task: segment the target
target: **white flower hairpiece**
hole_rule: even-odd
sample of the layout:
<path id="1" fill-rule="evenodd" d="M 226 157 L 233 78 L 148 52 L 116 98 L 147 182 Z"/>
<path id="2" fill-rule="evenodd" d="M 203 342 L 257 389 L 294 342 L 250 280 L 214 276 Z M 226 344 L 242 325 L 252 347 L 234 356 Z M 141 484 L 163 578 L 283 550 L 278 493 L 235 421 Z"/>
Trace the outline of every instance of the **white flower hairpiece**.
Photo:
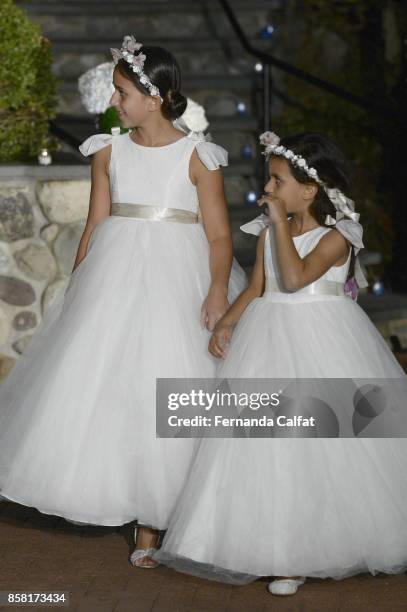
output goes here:
<path id="1" fill-rule="evenodd" d="M 283 157 L 302 170 L 323 188 L 328 197 L 333 204 L 336 210 L 336 216 L 335 220 L 331 215 L 326 215 L 325 222 L 328 225 L 334 225 L 345 216 L 358 223 L 360 215 L 354 211 L 354 201 L 348 198 L 337 188 L 329 188 L 319 177 L 316 169 L 308 166 L 307 161 L 301 156 L 296 154 L 291 150 L 280 144 L 280 137 L 274 133 L 269 131 L 261 134 L 259 138 L 260 142 L 266 148 L 262 153 L 268 157 L 272 154 Z"/>
<path id="2" fill-rule="evenodd" d="M 144 64 L 147 56 L 139 52 L 136 56 L 135 52 L 140 50 L 142 46 L 142 43 L 136 41 L 135 37 L 131 35 L 126 35 L 123 40 L 122 45 L 120 50 L 115 48 L 110 48 L 112 55 L 115 67 L 120 59 L 124 59 L 130 66 L 134 73 L 138 75 L 141 84 L 146 87 L 152 96 L 159 96 L 161 101 L 162 101 L 158 87 L 153 84 L 149 78 L 143 71 Z"/>

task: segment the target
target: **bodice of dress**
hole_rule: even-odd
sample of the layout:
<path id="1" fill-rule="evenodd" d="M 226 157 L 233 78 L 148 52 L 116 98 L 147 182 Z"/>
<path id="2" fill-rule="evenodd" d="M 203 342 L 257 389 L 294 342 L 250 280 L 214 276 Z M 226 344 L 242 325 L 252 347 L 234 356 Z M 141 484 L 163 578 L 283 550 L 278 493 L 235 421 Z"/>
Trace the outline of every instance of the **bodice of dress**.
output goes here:
<path id="1" fill-rule="evenodd" d="M 271 285 L 270 280 L 272 279 L 277 281 L 280 291 L 286 292 L 280 278 L 279 270 L 276 264 L 277 260 L 276 252 L 275 248 L 276 244 L 274 238 L 274 229 L 271 224 L 266 231 L 264 250 L 264 267 L 266 279 L 266 286 Z M 299 256 L 303 259 L 315 248 L 322 237 L 329 232 L 334 231 L 330 228 L 324 227 L 318 227 L 293 238 L 294 244 Z M 347 278 L 351 254 L 350 248 L 347 260 L 342 266 L 333 266 L 323 275 L 317 281 L 332 281 L 340 283 L 345 283 Z M 301 289 L 295 293 L 301 293 Z"/>
<path id="2" fill-rule="evenodd" d="M 264 248 L 264 269 L 266 280 L 266 291 L 272 290 L 276 290 L 282 293 L 293 293 L 286 290 L 283 285 L 277 264 L 276 243 L 274 237 L 274 226 L 269 224 L 269 220 L 267 215 L 263 214 L 240 227 L 244 232 L 259 235 L 262 230 L 266 229 Z M 332 228 L 324 227 L 320 226 L 293 238 L 294 244 L 299 256 L 303 259 L 313 250 L 324 235 L 333 230 Z M 352 249 L 350 249 L 347 260 L 342 266 L 333 266 L 315 282 L 319 283 L 325 281 L 331 281 L 342 284 L 346 283 L 351 257 Z M 346 234 L 347 238 L 352 240 L 351 244 L 360 244 L 356 238 L 352 238 L 346 226 L 338 226 L 343 234 Z M 305 287 L 295 292 L 295 294 L 304 293 L 310 290 Z"/>
<path id="3" fill-rule="evenodd" d="M 228 166 L 228 152 L 218 145 L 207 141 L 202 133 L 191 132 L 175 142 L 168 145 L 157 147 L 148 147 L 137 144 L 130 137 L 130 131 L 121 135 L 97 134 L 90 137 L 81 144 L 79 149 L 83 155 L 88 156 L 104 147 L 112 145 L 109 169 L 111 203 L 141 204 L 156 207 L 181 209 L 197 213 L 199 204 L 196 186 L 189 179 L 189 165 L 191 156 L 195 148 L 200 159 L 209 170 L 214 170 L 221 166 Z"/>

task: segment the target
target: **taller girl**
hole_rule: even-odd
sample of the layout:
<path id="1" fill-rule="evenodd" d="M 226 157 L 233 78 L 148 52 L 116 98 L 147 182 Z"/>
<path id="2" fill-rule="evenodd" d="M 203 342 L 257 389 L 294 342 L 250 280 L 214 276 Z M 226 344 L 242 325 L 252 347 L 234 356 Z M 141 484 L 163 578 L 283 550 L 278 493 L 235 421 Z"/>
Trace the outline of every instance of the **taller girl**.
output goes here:
<path id="1" fill-rule="evenodd" d="M 215 373 L 215 358 L 207 352 L 209 333 L 228 307 L 228 290 L 232 259 L 232 245 L 220 165 L 227 166 L 227 152 L 198 134 L 180 132 L 172 124 L 186 109 L 186 99 L 180 92 L 180 74 L 177 62 L 167 50 L 157 47 L 142 47 L 133 36 L 125 36 L 121 50 L 112 50 L 115 66 L 111 104 L 117 107 L 123 126 L 133 130 L 122 135 L 93 135 L 79 147 L 84 156 L 93 155 L 90 208 L 70 282 L 64 297 L 47 314 L 39 331 L 4 385 L 0 397 L 0 491 L 4 497 L 74 521 L 103 525 L 121 525 L 135 519 L 145 526 L 138 530 L 132 564 L 151 567 L 158 529 L 164 529 L 189 468 L 195 440 L 155 439 L 155 390 L 157 377 L 212 377 Z M 234 296 L 245 286 L 245 275 L 235 266 Z M 204 225 L 197 221 L 200 208 Z"/>

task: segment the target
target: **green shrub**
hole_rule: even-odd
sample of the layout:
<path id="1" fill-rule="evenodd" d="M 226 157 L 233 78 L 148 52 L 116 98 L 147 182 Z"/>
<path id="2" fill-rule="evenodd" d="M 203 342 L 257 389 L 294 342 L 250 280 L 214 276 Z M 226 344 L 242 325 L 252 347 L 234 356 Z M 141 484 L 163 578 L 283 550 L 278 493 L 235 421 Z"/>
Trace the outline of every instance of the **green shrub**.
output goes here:
<path id="1" fill-rule="evenodd" d="M 56 116 L 57 98 L 57 81 L 51 72 L 52 56 L 49 41 L 41 36 L 38 26 L 30 21 L 23 10 L 15 6 L 12 0 L 1 0 L 0 9 L 0 90 L 0 162 L 27 161 L 37 156 L 43 146 L 53 150 L 58 148 L 58 142 L 49 134 L 49 121 Z"/>
<path id="2" fill-rule="evenodd" d="M 120 119 L 115 108 L 113 107 L 108 107 L 105 112 L 98 115 L 97 122 L 98 129 L 100 133 L 111 133 L 111 128 L 116 127 L 120 127 L 122 133 L 128 132 L 129 130 L 121 127 L 121 124 Z"/>

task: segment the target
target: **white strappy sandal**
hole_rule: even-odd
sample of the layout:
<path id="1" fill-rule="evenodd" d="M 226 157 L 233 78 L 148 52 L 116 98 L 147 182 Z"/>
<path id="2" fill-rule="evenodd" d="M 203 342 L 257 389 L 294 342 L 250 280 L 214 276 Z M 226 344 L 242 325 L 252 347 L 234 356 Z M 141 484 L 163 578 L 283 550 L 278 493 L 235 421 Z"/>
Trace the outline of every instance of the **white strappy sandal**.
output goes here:
<path id="1" fill-rule="evenodd" d="M 292 595 L 296 593 L 298 589 L 298 587 L 304 584 L 306 580 L 306 577 L 299 577 L 295 578 L 277 579 L 269 583 L 268 590 L 271 594 L 276 595 Z"/>
<path id="2" fill-rule="evenodd" d="M 150 557 L 158 550 L 154 546 L 146 549 L 136 548 L 131 555 L 129 560 L 131 564 L 135 567 L 143 568 L 148 569 L 154 569 L 160 564 Z M 135 526 L 134 531 L 134 541 L 136 544 L 137 532 L 137 526 Z M 145 562 L 139 561 L 145 557 L 149 557 L 149 562 L 143 561 Z"/>
<path id="3" fill-rule="evenodd" d="M 132 553 L 130 557 L 130 561 L 133 566 L 148 569 L 153 569 L 157 567 L 159 563 L 155 561 L 151 557 L 157 550 L 156 548 L 149 548 L 147 549 L 135 549 L 133 553 Z M 149 563 L 143 562 L 137 562 L 145 557 L 150 557 L 150 560 Z M 150 564 L 152 560 L 153 564 Z"/>

